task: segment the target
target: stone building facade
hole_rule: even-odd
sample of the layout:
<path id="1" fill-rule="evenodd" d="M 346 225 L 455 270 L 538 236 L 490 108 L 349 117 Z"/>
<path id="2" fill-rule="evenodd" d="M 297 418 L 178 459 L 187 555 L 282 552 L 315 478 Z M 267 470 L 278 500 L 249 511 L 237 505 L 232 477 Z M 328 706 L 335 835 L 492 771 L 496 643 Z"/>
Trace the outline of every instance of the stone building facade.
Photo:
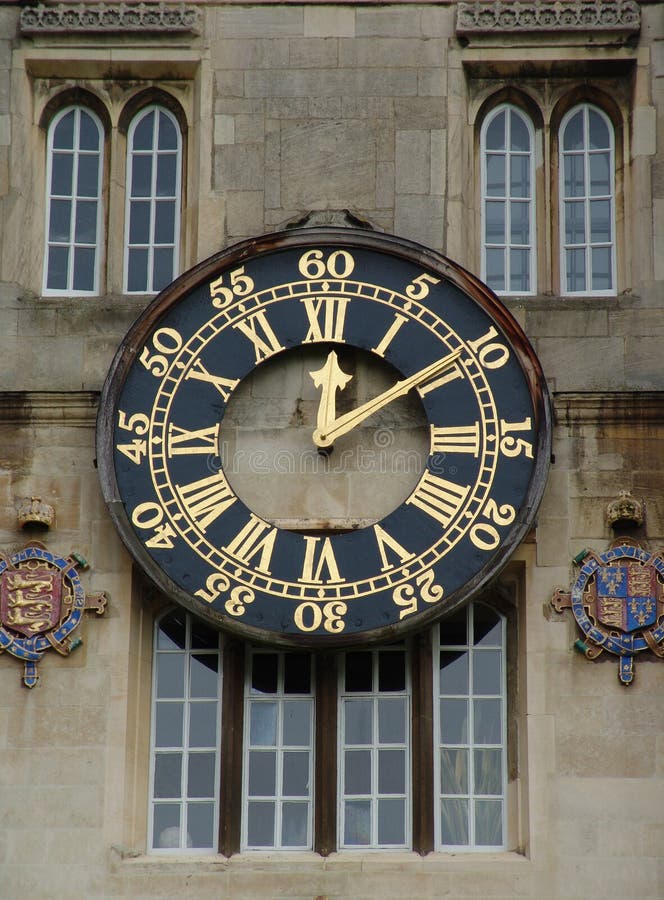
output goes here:
<path id="1" fill-rule="evenodd" d="M 608 652 L 591 662 L 571 611 L 556 612 L 550 600 L 577 580 L 584 551 L 602 554 L 619 532 L 653 552 L 664 546 L 664 364 L 664 3 L 575 0 L 352 3 L 191 0 L 186 3 L 2 3 L 0 11 L 0 537 L 4 561 L 37 539 L 50 555 L 76 558 L 85 595 L 107 594 L 105 615 L 85 612 L 77 629 L 83 643 L 69 654 L 43 653 L 37 686 L 26 690 L 21 659 L 1 653 L 1 880 L 7 896 L 162 897 L 469 897 L 514 898 L 661 897 L 663 893 L 664 663 L 653 646 L 636 655 L 633 684 L 620 682 L 617 657 Z M 406 674 L 390 693 L 410 708 L 403 741 L 389 744 L 403 762 L 403 832 L 357 840 L 341 827 L 341 774 L 320 774 L 320 752 L 330 742 L 342 759 L 341 686 L 327 707 L 312 682 L 326 669 L 344 671 L 344 651 L 315 656 L 310 681 L 295 694 L 309 697 L 320 736 L 309 744 L 309 826 L 297 848 L 248 824 L 250 748 L 262 745 L 247 725 L 256 700 L 244 675 L 261 655 L 281 673 L 267 691 L 280 715 L 288 702 L 285 651 L 210 632 L 172 604 L 141 573 L 120 540 L 105 503 L 96 466 L 95 430 L 101 391 L 114 354 L 134 320 L 168 281 L 225 247 L 265 233 L 321 225 L 388 232 L 441 252 L 492 286 L 530 340 L 544 371 L 553 406 L 553 448 L 546 489 L 534 527 L 502 572 L 461 615 L 502 623 L 504 639 L 492 645 L 504 677 L 488 694 L 503 706 L 498 787 L 483 792 L 473 737 L 437 742 L 425 778 L 414 759 L 423 740 L 412 732 L 428 717 L 439 730 L 438 652 L 452 652 L 435 625 L 405 636 L 403 646 L 354 648 L 373 672 L 380 672 L 379 654 L 399 653 Z M 315 399 L 302 390 L 307 358 L 278 378 L 256 379 L 237 401 L 224 436 L 238 460 L 237 489 L 266 502 L 262 516 L 288 518 L 292 527 L 351 527 L 384 514 L 382 486 L 356 459 L 331 486 L 326 507 L 308 508 L 307 474 L 274 465 L 286 422 L 315 416 Z M 425 451 L 417 404 L 404 401 L 394 430 L 366 427 L 367 446 L 408 460 L 391 480 L 396 497 L 411 490 Z M 221 687 L 164 695 L 155 673 L 167 654 L 209 675 L 220 656 Z M 190 725 L 203 704 L 225 735 L 245 719 L 235 744 L 215 738 L 158 735 L 183 710 Z M 165 211 L 166 237 L 133 238 L 124 226 L 144 200 Z M 144 149 L 170 157 L 161 183 L 130 187 L 130 170 Z M 474 812 L 467 826 L 437 813 L 446 799 Z M 641 504 L 607 519 L 607 506 L 626 490 Z M 358 401 L 384 389 L 381 373 L 361 377 Z M 271 809 L 285 825 L 289 792 L 284 783 Z M 489 794 L 498 805 L 500 825 L 480 824 Z M 482 650 L 466 637 L 454 653 L 473 660 Z M 246 448 L 264 450 L 260 485 Z M 278 766 L 300 765 L 281 741 Z M 172 717 L 158 718 L 163 697 L 174 700 Z M 209 765 L 212 788 L 191 787 Z M 153 132 L 141 146 L 141 122 L 165 129 Z M 362 694 L 368 704 L 382 700 L 375 684 Z M 210 814 L 213 838 L 196 837 Z M 289 506 L 275 497 L 289 479 Z M 263 412 L 257 417 L 243 406 L 249 396 Z M 179 793 L 165 784 L 182 776 Z"/>

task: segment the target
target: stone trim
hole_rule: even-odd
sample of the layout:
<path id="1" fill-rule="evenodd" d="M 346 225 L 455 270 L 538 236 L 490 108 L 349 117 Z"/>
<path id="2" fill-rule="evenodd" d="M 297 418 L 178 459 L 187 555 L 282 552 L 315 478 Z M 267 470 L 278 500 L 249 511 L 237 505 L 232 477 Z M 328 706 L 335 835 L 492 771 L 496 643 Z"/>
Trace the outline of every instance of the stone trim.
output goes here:
<path id="1" fill-rule="evenodd" d="M 94 427 L 95 425 L 100 395 L 98 391 L 46 392 L 16 391 L 18 392 L 2 391 L 0 395 L 0 427 L 8 425 L 23 427 L 33 425 L 59 425 L 65 427 Z"/>
<path id="2" fill-rule="evenodd" d="M 22 9 L 20 17 L 20 29 L 23 34 L 46 33 L 109 32 L 127 32 L 156 33 L 189 32 L 200 33 L 201 15 L 197 8 L 181 3 L 150 2 L 82 3 L 40 4 Z"/>
<path id="3" fill-rule="evenodd" d="M 459 2 L 457 11 L 456 34 L 475 35 L 490 32 L 536 32 L 603 31 L 636 34 L 640 29 L 640 8 L 636 0 L 539 0 L 518 0 L 511 2 L 504 0 L 473 0 L 473 2 Z"/>
<path id="4" fill-rule="evenodd" d="M 652 391 L 612 392 L 600 393 L 562 392 L 554 394 L 554 418 L 557 425 L 570 427 L 586 425 L 664 424 L 664 392 Z"/>

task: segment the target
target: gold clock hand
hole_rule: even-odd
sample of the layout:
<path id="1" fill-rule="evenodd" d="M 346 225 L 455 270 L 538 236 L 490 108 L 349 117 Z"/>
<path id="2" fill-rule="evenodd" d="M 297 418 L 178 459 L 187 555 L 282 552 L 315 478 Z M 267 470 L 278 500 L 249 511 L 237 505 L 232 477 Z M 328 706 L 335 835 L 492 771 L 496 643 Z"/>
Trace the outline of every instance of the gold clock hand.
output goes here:
<path id="1" fill-rule="evenodd" d="M 316 388 L 322 388 L 320 401 L 317 416 L 317 431 L 324 431 L 335 420 L 336 412 L 336 391 L 344 389 L 352 377 L 341 370 L 335 351 L 331 351 L 324 365 L 321 369 L 308 372 Z"/>
<path id="2" fill-rule="evenodd" d="M 429 380 L 450 366 L 461 354 L 462 350 L 457 350 L 443 358 L 438 360 L 409 377 L 399 381 L 391 388 L 371 400 L 330 422 L 323 428 L 318 427 L 313 434 L 313 440 L 318 448 L 328 448 L 332 446 L 335 439 L 347 433 L 371 415 L 398 397 L 406 393 L 412 388 Z"/>

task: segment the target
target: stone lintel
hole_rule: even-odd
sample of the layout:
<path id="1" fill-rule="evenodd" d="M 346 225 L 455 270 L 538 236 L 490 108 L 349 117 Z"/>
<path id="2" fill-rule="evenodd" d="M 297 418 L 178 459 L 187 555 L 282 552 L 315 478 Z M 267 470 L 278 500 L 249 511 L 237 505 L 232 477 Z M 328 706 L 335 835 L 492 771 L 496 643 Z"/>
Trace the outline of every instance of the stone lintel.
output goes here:
<path id="1" fill-rule="evenodd" d="M 0 426 L 57 425 L 72 427 L 94 427 L 99 400 L 99 391 L 46 392 L 42 391 L 0 391 Z"/>
<path id="2" fill-rule="evenodd" d="M 591 425 L 616 425 L 629 423 L 638 424 L 664 424 L 664 392 L 654 391 L 636 392 L 604 392 L 600 393 L 562 392 L 554 394 L 554 414 L 556 424 L 566 426 Z"/>

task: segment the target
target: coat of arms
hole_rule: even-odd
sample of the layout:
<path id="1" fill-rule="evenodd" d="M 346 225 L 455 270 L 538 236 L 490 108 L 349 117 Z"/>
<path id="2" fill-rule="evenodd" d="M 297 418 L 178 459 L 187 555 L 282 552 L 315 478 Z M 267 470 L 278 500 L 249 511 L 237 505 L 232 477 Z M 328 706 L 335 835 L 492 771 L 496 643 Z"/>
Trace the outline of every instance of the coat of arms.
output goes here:
<path id="1" fill-rule="evenodd" d="M 556 591 L 551 602 L 557 613 L 569 607 L 586 638 L 576 643 L 589 659 L 596 659 L 604 650 L 619 656 L 619 678 L 623 684 L 630 685 L 634 677 L 634 658 L 637 653 L 648 650 L 660 657 L 664 657 L 664 558 L 661 551 L 650 554 L 636 543 L 620 542 L 600 555 L 588 550 L 574 561 L 580 565 L 579 574 L 570 592 Z"/>
<path id="2" fill-rule="evenodd" d="M 0 556 L 0 652 L 6 651 L 24 661 L 24 684 L 32 688 L 39 680 L 36 667 L 46 649 L 52 648 L 66 656 L 81 642 L 70 637 L 80 622 L 84 610 L 91 609 L 103 615 L 108 597 L 104 592 L 86 595 L 76 569 L 87 565 L 83 558 L 74 554 L 63 558 L 49 552 L 41 545 L 35 543 L 9 557 Z"/>

